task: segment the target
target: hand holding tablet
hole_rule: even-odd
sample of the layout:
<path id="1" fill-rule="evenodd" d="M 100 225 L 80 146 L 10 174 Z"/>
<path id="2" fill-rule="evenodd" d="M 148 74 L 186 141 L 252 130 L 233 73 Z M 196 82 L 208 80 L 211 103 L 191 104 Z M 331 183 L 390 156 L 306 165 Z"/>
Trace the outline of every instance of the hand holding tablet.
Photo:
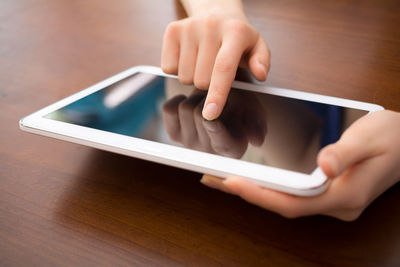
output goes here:
<path id="1" fill-rule="evenodd" d="M 319 165 L 332 181 L 329 187 L 325 193 L 314 197 L 298 197 L 263 188 L 238 177 L 232 177 L 224 180 L 208 175 L 204 175 L 201 181 L 206 185 L 225 192 L 237 195 L 249 202 L 287 217 L 291 218 L 309 215 L 321 214 L 331 216 L 348 221 L 355 220 L 371 202 L 389 188 L 400 181 L 400 114 L 390 111 L 379 111 L 361 118 L 348 129 L 337 143 L 327 146 L 319 153 L 318 160 Z"/>

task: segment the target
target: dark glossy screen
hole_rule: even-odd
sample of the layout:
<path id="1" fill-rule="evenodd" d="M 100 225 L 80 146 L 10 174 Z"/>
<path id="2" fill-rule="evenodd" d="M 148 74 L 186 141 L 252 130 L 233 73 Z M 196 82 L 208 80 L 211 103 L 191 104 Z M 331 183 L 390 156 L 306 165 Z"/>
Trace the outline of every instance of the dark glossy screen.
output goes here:
<path id="1" fill-rule="evenodd" d="M 167 78 L 145 73 L 137 73 L 117 83 L 96 92 L 45 116 L 47 118 L 106 131 L 184 147 L 252 162 L 310 174 L 316 167 L 316 157 L 319 150 L 324 146 L 337 140 L 345 129 L 355 120 L 368 112 L 359 110 L 312 102 L 246 91 L 232 88 L 229 98 L 220 118 L 214 121 L 207 121 L 202 118 L 201 113 L 206 93 L 191 86 L 182 85 L 175 78 Z"/>

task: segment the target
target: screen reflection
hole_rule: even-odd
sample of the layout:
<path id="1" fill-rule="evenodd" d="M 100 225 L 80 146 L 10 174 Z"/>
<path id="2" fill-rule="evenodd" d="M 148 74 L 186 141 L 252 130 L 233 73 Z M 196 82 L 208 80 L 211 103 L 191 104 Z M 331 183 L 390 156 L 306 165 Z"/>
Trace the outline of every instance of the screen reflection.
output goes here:
<path id="1" fill-rule="evenodd" d="M 87 96 L 45 116 L 47 118 L 97 129 L 183 147 L 243 160 L 310 174 L 316 167 L 316 155 L 323 146 L 337 141 L 344 130 L 354 121 L 368 112 L 308 101 L 293 99 L 241 90 L 232 88 L 221 116 L 217 120 L 207 121 L 203 119 L 201 113 L 207 92 L 188 86 L 180 84 L 177 79 L 161 77 L 145 73 L 137 73 L 121 81 Z"/>

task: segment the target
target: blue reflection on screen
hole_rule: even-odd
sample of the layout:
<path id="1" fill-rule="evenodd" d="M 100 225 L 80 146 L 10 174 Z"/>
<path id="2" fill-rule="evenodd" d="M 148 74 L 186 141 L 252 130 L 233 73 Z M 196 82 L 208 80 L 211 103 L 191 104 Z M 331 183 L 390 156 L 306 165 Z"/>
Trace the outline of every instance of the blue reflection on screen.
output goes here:
<path id="1" fill-rule="evenodd" d="M 125 135 L 140 137 L 143 132 L 152 120 L 156 116 L 160 113 L 161 104 L 165 98 L 165 92 L 164 87 L 165 79 L 162 77 L 157 77 L 147 84 L 145 90 L 141 88 L 131 95 L 120 101 L 121 102 L 111 108 L 107 103 L 107 98 L 118 92 L 119 88 L 117 87 L 110 90 L 104 89 L 100 90 L 66 106 L 52 113 L 45 116 L 45 117 L 97 129 Z"/>

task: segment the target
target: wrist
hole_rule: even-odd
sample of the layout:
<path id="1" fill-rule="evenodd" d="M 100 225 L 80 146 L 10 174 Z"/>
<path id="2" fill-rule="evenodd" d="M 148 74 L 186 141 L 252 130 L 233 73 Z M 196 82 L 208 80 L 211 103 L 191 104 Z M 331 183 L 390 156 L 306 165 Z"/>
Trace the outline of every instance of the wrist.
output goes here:
<path id="1" fill-rule="evenodd" d="M 182 0 L 181 1 L 189 17 L 203 17 L 211 15 L 215 15 L 238 19 L 248 21 L 245 13 L 244 8 L 240 0 L 204 0 L 200 1 Z"/>

